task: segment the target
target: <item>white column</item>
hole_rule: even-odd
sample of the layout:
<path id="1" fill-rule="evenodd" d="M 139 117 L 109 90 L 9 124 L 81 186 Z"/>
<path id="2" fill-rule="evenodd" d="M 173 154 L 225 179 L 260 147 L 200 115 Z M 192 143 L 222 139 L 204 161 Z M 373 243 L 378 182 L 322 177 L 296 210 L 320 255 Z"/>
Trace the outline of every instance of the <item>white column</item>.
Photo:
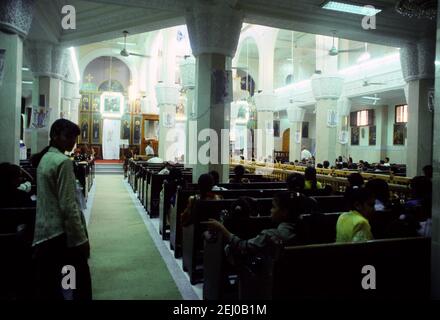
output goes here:
<path id="1" fill-rule="evenodd" d="M 236 9 L 227 2 L 209 3 L 194 1 L 186 13 L 186 20 L 193 54 L 196 58 L 195 97 L 196 114 L 189 124 L 190 136 L 197 134 L 197 154 L 189 153 L 189 162 L 195 164 L 193 171 L 193 180 L 196 181 L 201 174 L 214 170 L 219 171 L 220 181 L 225 182 L 229 180 L 229 133 L 230 103 L 232 99 L 232 83 L 231 60 L 236 51 L 243 19 L 243 12 Z M 189 143 L 194 143 L 190 139 Z"/>
<path id="2" fill-rule="evenodd" d="M 434 75 L 435 41 L 432 39 L 422 39 L 418 43 L 412 44 L 402 48 L 401 53 L 401 59 L 402 71 L 404 78 L 408 85 L 407 93 L 408 111 L 407 136 L 407 176 L 411 177 L 422 174 L 423 167 L 432 163 L 433 121 L 433 112 L 428 109 L 428 92 L 434 89 Z"/>
<path id="3" fill-rule="evenodd" d="M 349 156 L 348 149 L 349 125 L 349 118 L 351 107 L 351 101 L 347 98 L 341 98 L 337 103 L 338 122 L 337 129 L 337 134 L 336 155 L 338 156 L 340 155 L 346 158 Z M 331 163 L 336 159 L 328 159 Z"/>
<path id="4" fill-rule="evenodd" d="M 34 128 L 32 135 L 32 153 L 40 152 L 43 148 L 47 146 L 49 142 L 49 132 L 51 126 L 60 116 L 62 102 L 63 82 L 67 73 L 67 67 L 70 62 L 70 55 L 67 49 L 49 42 L 39 41 L 30 41 L 25 44 L 28 58 L 29 56 L 30 66 L 35 78 L 39 78 L 38 96 L 37 100 L 39 103 L 39 95 L 45 95 L 45 106 L 34 105 L 37 113 L 41 109 L 48 112 L 48 118 L 44 127 Z"/>
<path id="5" fill-rule="evenodd" d="M 0 75 L 0 95 L 1 99 L 0 116 L 0 162 L 7 162 L 19 164 L 20 156 L 19 149 L 21 109 L 22 83 L 23 39 L 28 35 L 32 20 L 34 1 L 28 0 L 16 1 L 18 0 L 3 0 L 0 9 L 0 48 L 4 50 L 0 63 L 4 65 L 4 69 Z"/>
<path id="6" fill-rule="evenodd" d="M 331 76 L 315 74 L 312 78 L 311 82 L 312 86 L 312 90 L 316 101 L 316 150 L 315 163 L 323 163 L 323 161 L 328 160 L 331 164 L 335 159 L 337 157 L 335 147 L 337 140 L 336 136 L 338 119 L 337 118 L 337 101 L 341 95 L 344 79 L 338 75 Z"/>
<path id="7" fill-rule="evenodd" d="M 22 74 L 22 40 L 18 34 L 7 34 L 0 30 L 0 48 L 5 49 L 3 79 L 0 85 L 1 106 L 0 111 L 0 130 L 2 133 L 0 136 L 0 162 L 8 162 L 18 164 L 19 160 L 20 121 L 21 111 Z"/>
<path id="8" fill-rule="evenodd" d="M 175 137 L 176 108 L 179 98 L 179 90 L 178 86 L 159 83 L 156 87 L 156 97 L 160 113 L 159 144 L 159 157 L 166 161 L 175 161 L 175 156 L 173 150 L 176 142 Z"/>
<path id="9" fill-rule="evenodd" d="M 304 120 L 305 114 L 305 109 L 293 106 L 292 106 L 287 109 L 288 117 L 290 124 L 289 154 L 289 162 L 293 162 L 296 160 L 301 160 L 301 152 L 302 130 L 302 124 Z"/>
<path id="10" fill-rule="evenodd" d="M 255 95 L 255 99 L 257 110 L 257 119 L 256 142 L 256 161 L 264 161 L 265 159 L 274 158 L 274 135 L 273 124 L 274 118 L 273 113 L 275 109 L 276 95 L 272 93 L 265 93 L 263 92 Z"/>
<path id="11" fill-rule="evenodd" d="M 180 66 L 180 71 L 183 89 L 185 90 L 186 96 L 185 114 L 186 118 L 185 129 L 185 155 L 184 153 L 185 165 L 187 167 L 191 167 L 189 160 L 189 155 L 197 152 L 194 143 L 189 143 L 190 141 L 194 141 L 198 138 L 195 136 L 190 136 L 189 123 L 193 118 L 195 114 L 194 96 L 195 92 L 195 57 L 190 56 L 181 61 Z"/>

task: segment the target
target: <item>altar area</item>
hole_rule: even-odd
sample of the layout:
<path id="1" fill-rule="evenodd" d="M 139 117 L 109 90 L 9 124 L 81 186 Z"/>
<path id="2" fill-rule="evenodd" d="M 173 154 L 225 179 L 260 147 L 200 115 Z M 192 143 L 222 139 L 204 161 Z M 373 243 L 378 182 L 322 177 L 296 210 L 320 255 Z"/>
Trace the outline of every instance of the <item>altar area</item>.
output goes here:
<path id="1" fill-rule="evenodd" d="M 158 153 L 159 121 L 159 114 L 147 114 L 148 110 L 147 105 L 149 100 L 145 93 L 138 90 L 132 78 L 131 71 L 124 62 L 117 58 L 108 56 L 102 56 L 88 63 L 84 71 L 84 80 L 80 91 L 81 97 L 78 112 L 78 122 L 81 132 L 78 142 L 78 147 L 85 147 L 90 152 L 94 152 L 96 160 L 123 160 L 128 153 L 139 155 L 145 154 L 145 148 L 148 141 L 152 142 L 155 153 Z"/>

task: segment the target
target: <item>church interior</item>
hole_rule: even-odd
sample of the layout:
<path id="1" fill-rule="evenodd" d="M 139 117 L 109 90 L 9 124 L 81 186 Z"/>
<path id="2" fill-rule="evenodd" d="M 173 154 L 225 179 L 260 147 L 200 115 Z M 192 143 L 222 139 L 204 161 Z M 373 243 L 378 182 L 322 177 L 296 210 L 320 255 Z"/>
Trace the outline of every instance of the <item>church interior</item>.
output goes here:
<path id="1" fill-rule="evenodd" d="M 56 299 L 67 300 L 258 300 L 344 298 L 357 299 L 440 299 L 440 215 L 439 82 L 438 1 L 390 0 L 276 0 L 150 0 L 3 0 L 0 5 L 0 170 L 2 178 L 0 209 L 0 300 Z M 67 264 L 77 272 L 65 272 Z"/>

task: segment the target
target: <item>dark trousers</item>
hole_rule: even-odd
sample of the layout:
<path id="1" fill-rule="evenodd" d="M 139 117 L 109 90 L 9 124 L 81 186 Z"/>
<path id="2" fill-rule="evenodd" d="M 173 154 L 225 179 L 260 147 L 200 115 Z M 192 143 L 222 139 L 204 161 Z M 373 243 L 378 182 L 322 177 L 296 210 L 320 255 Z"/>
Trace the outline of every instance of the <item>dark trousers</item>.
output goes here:
<path id="1" fill-rule="evenodd" d="M 36 269 L 35 295 L 36 299 L 49 300 L 64 300 L 66 292 L 62 287 L 63 278 L 72 275 L 69 273 L 63 274 L 62 270 L 64 266 L 73 266 L 75 271 L 76 288 L 72 290 L 71 298 L 74 300 L 92 300 L 91 278 L 87 258 L 80 253 L 76 248 L 67 248 L 65 235 L 62 235 L 44 242 L 35 247 L 34 257 Z"/>

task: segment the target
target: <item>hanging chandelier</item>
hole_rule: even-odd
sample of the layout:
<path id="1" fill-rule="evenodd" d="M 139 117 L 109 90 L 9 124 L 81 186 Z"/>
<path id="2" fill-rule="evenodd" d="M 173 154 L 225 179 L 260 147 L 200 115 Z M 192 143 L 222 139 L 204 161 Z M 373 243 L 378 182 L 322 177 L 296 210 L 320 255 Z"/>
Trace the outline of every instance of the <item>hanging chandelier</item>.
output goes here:
<path id="1" fill-rule="evenodd" d="M 427 18 L 433 20 L 437 17 L 437 0 L 399 0 L 396 4 L 395 8 L 397 12 L 405 16 L 412 18 Z"/>

